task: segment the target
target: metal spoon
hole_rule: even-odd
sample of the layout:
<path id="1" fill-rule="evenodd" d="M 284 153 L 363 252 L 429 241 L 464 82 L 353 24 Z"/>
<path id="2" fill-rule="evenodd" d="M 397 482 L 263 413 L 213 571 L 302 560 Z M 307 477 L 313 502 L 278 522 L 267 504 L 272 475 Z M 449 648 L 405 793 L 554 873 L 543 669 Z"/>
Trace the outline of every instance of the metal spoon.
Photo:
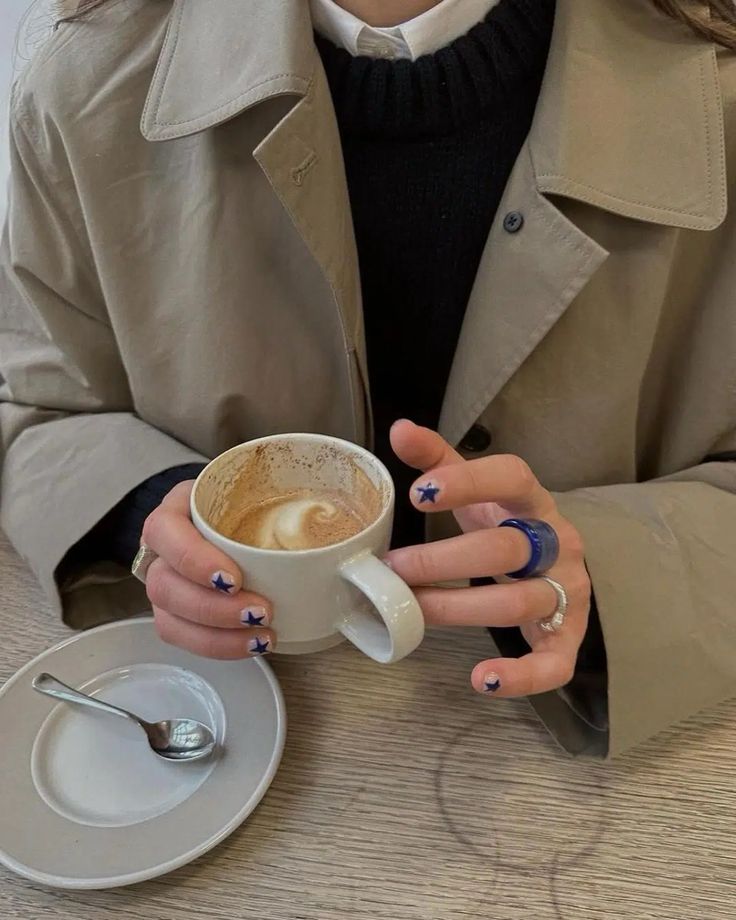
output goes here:
<path id="1" fill-rule="evenodd" d="M 79 704 L 117 715 L 132 721 L 141 727 L 147 736 L 150 747 L 158 755 L 166 760 L 183 761 L 192 761 L 201 759 L 210 755 L 216 746 L 214 735 L 206 725 L 194 720 L 181 718 L 150 723 L 128 711 L 85 694 L 68 686 L 48 673 L 42 673 L 33 680 L 32 685 L 35 690 L 50 697 L 72 703 Z"/>

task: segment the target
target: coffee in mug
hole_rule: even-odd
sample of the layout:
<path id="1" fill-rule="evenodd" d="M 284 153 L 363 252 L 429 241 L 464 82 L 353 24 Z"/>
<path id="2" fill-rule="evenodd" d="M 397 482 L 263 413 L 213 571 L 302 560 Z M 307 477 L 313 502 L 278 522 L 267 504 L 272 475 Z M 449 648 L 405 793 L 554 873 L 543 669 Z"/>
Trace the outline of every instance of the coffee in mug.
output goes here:
<path id="1" fill-rule="evenodd" d="M 313 459 L 315 477 L 320 477 L 320 465 L 331 464 L 342 467 L 340 477 L 350 487 L 305 486 L 284 490 L 279 472 L 287 452 L 283 445 L 255 451 L 244 459 L 238 480 L 233 486 L 227 502 L 213 524 L 221 534 L 237 542 L 265 549 L 292 551 L 314 549 L 339 543 L 356 535 L 376 521 L 382 511 L 382 494 L 358 464 L 339 451 L 326 450 Z"/>

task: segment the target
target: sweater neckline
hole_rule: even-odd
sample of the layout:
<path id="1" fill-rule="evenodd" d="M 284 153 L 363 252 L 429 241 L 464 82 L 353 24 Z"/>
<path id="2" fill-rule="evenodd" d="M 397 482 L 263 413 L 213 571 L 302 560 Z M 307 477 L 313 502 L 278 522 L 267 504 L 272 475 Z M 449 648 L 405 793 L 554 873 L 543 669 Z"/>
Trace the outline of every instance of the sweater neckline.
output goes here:
<path id="1" fill-rule="evenodd" d="M 435 52 L 411 61 L 353 56 L 317 34 L 315 39 L 331 89 L 338 122 L 343 135 L 375 135 L 406 138 L 444 135 L 457 131 L 481 118 L 495 117 L 514 110 L 521 95 L 528 91 L 530 82 L 538 87 L 544 72 L 554 19 L 555 0 L 503 0 L 467 33 Z"/>

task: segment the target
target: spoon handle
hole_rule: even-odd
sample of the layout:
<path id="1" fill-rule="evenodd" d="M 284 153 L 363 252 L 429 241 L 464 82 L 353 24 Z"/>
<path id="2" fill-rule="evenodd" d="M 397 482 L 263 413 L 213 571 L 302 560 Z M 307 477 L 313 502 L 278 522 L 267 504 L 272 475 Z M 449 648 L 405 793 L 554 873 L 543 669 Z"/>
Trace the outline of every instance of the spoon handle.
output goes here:
<path id="1" fill-rule="evenodd" d="M 48 673 L 43 673 L 34 678 L 32 684 L 33 688 L 44 695 L 67 702 L 79 704 L 123 717 L 140 725 L 140 720 L 133 714 L 123 709 L 92 697 L 70 687 Z"/>

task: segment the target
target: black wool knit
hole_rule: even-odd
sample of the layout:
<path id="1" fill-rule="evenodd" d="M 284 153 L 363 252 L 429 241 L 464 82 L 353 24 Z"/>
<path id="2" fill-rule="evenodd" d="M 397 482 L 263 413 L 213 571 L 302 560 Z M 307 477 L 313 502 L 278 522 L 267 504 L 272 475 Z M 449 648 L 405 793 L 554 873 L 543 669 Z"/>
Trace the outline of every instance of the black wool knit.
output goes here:
<path id="1" fill-rule="evenodd" d="M 412 62 L 353 57 L 317 35 L 316 39 L 331 90 L 342 142 L 360 265 L 369 366 L 376 433 L 375 451 L 387 463 L 397 484 L 397 512 L 393 543 L 422 542 L 422 517 L 408 506 L 406 493 L 415 474 L 396 461 L 387 441 L 391 423 L 401 417 L 436 428 L 462 322 L 486 240 L 513 165 L 530 127 L 544 71 L 554 16 L 554 0 L 503 0 L 469 33 L 435 53 Z"/>

